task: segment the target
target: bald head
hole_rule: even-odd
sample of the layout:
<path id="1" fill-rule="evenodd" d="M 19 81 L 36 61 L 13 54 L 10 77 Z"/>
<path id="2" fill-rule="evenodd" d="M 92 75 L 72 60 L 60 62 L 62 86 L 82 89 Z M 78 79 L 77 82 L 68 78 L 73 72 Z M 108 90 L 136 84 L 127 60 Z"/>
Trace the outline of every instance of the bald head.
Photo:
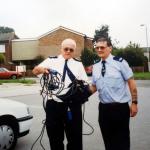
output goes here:
<path id="1" fill-rule="evenodd" d="M 76 49 L 76 42 L 72 39 L 66 39 L 62 41 L 61 46 L 61 52 L 62 56 L 66 59 L 70 59 L 70 58 L 74 57 L 74 53 Z"/>
<path id="2" fill-rule="evenodd" d="M 69 47 L 73 48 L 75 51 L 76 47 L 76 42 L 72 39 L 66 39 L 62 41 L 61 46 L 62 48 Z"/>

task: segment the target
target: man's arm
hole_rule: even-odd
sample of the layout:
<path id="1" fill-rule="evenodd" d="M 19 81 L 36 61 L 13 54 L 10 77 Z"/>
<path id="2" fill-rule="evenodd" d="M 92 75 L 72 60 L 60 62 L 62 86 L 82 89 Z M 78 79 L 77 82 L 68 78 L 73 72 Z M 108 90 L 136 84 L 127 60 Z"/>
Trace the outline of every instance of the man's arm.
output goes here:
<path id="1" fill-rule="evenodd" d="M 47 68 L 46 68 L 39 66 L 35 66 L 33 70 L 32 71 L 33 74 L 36 75 L 43 74 L 44 73 L 48 73 L 48 72 Z"/>
<path id="2" fill-rule="evenodd" d="M 97 90 L 96 85 L 93 85 L 93 84 L 89 86 L 89 89 L 92 94 L 96 92 Z"/>
<path id="3" fill-rule="evenodd" d="M 137 95 L 137 90 L 135 80 L 132 78 L 131 77 L 128 81 L 128 84 L 130 91 L 132 99 L 132 101 L 130 109 L 130 113 L 131 117 L 137 116 L 136 115 L 138 111 L 138 107 L 137 106 L 138 102 Z"/>

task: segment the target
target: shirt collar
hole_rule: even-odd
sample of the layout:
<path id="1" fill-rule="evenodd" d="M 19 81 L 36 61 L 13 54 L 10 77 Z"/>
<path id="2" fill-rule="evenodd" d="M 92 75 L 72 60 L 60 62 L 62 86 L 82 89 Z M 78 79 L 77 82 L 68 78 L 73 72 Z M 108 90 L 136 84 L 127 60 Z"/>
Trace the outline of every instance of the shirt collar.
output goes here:
<path id="1" fill-rule="evenodd" d="M 63 56 L 62 55 L 61 53 L 59 56 L 58 54 L 58 58 L 59 58 L 65 62 L 65 60 Z M 71 59 L 68 59 L 68 62 L 72 60 L 73 60 L 73 58 L 69 58 Z"/>
<path id="2" fill-rule="evenodd" d="M 111 63 L 111 62 L 113 59 L 113 55 L 110 53 L 108 57 L 105 59 L 106 63 Z M 102 58 L 101 61 L 102 63 Z"/>

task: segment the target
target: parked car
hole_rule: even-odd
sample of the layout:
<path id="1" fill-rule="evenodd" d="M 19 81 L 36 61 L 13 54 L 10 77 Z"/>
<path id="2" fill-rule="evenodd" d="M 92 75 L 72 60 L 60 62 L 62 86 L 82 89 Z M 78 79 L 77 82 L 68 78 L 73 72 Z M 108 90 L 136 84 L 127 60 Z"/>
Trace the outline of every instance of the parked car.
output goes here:
<path id="1" fill-rule="evenodd" d="M 15 146 L 18 138 L 24 136 L 28 134 L 31 126 L 33 116 L 30 113 L 29 107 L 25 104 L 8 99 L 0 98 L 0 150 L 10 150 L 14 149 Z"/>
<path id="2" fill-rule="evenodd" d="M 1 67 L 0 68 L 0 79 L 16 79 L 23 76 L 21 72 L 11 71 L 8 70 L 8 69 Z"/>
<path id="3" fill-rule="evenodd" d="M 85 67 L 85 70 L 88 76 L 92 76 L 92 72 L 93 66 L 92 65 L 90 66 Z"/>

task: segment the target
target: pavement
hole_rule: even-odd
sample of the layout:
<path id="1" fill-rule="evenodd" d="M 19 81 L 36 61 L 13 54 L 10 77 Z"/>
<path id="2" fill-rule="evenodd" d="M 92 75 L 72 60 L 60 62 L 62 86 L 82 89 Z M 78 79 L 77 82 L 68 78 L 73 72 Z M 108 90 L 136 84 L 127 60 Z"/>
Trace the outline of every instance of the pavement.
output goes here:
<path id="1" fill-rule="evenodd" d="M 1 85 L 0 86 L 0 97 L 4 97 L 19 96 L 23 95 L 36 94 L 40 93 L 41 88 L 40 83 L 40 79 L 38 78 L 31 78 L 35 80 L 36 80 L 36 84 L 30 84 L 30 85 L 19 83 L 4 83 Z M 150 80 L 136 80 L 137 87 L 150 87 Z"/>
<path id="2" fill-rule="evenodd" d="M 35 94 L 40 93 L 41 87 L 39 81 L 39 79 L 37 78 L 32 78 L 36 80 L 36 84 L 30 84 L 30 85 L 19 83 L 4 83 L 1 85 L 0 86 L 0 97 L 4 97 L 19 96 L 24 95 Z"/>

